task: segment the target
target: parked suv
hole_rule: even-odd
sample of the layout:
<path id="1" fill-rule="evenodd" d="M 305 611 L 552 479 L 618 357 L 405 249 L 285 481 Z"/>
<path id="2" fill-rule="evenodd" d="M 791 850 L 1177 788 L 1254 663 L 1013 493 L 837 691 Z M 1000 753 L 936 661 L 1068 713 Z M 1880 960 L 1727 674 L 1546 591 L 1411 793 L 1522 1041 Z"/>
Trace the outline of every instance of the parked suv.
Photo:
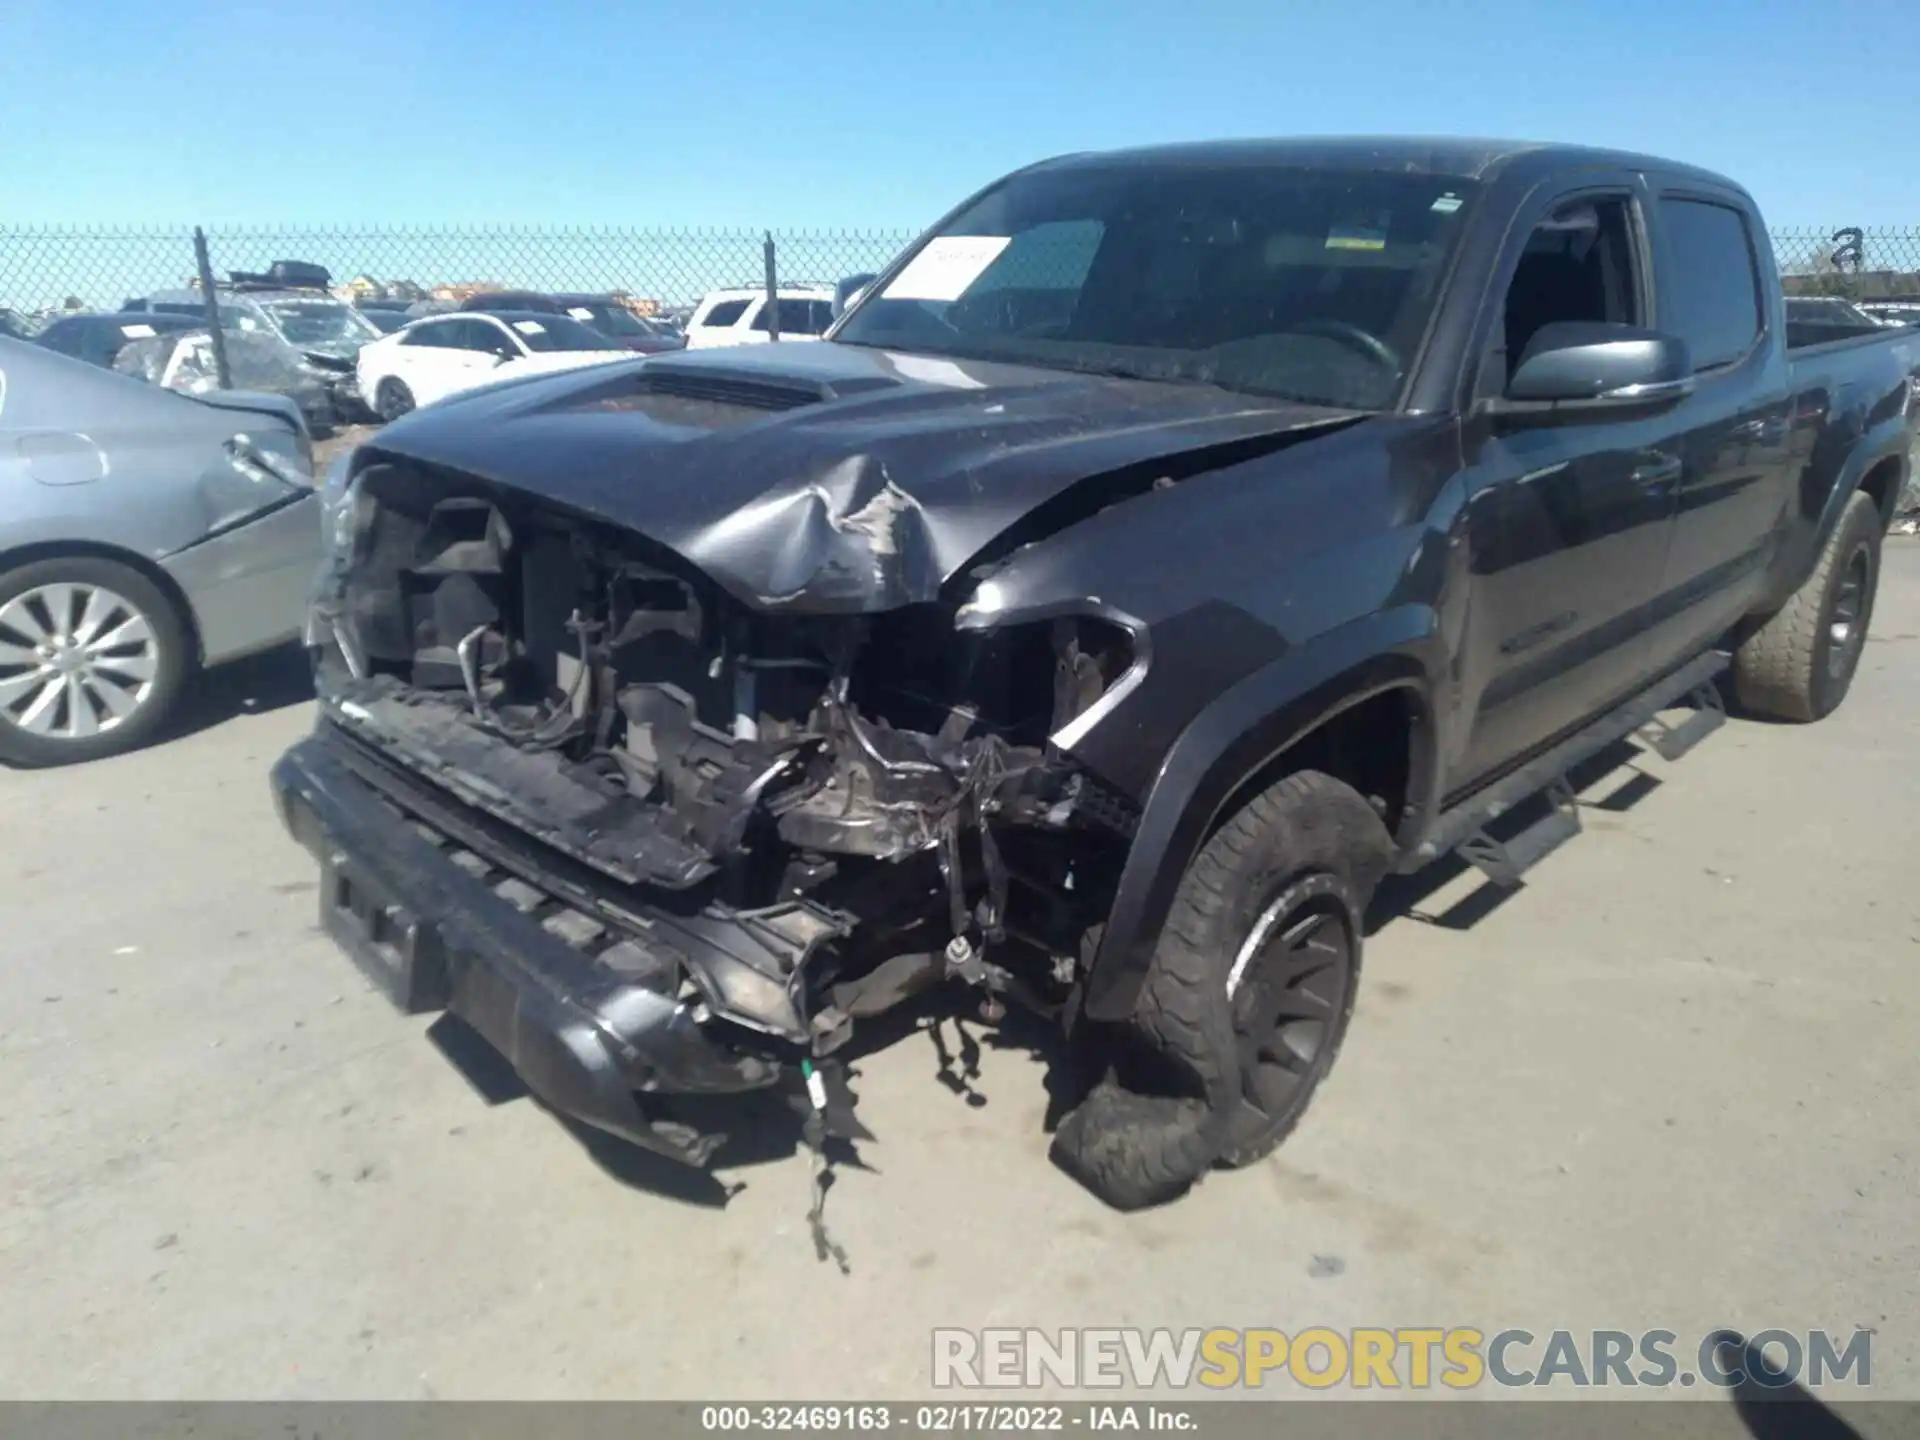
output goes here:
<path id="1" fill-rule="evenodd" d="M 771 337 L 765 289 L 738 288 L 712 291 L 698 304 L 685 329 L 686 349 L 698 349 L 767 342 Z M 780 287 L 777 291 L 778 336 L 783 340 L 812 340 L 823 334 L 835 317 L 833 286 Z"/>

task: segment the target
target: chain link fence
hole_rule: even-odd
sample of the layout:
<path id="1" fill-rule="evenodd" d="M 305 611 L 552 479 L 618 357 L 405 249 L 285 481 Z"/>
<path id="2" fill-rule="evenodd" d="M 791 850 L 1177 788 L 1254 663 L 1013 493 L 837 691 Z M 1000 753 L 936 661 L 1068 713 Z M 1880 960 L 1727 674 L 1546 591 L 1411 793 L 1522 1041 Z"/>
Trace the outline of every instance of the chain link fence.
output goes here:
<path id="1" fill-rule="evenodd" d="M 207 231 L 215 270 L 263 270 L 275 259 L 300 259 L 326 266 L 338 286 L 391 297 L 460 299 L 478 289 L 498 288 L 619 293 L 660 309 L 685 309 L 711 288 L 763 285 L 765 232 L 748 230 L 526 227 L 230 226 Z M 0 225 L 0 305 L 29 323 L 64 309 L 116 309 L 127 299 L 190 284 L 194 269 L 191 226 Z M 1920 299 L 1920 228 L 1867 228 L 1775 230 L 1772 243 L 1788 293 L 1837 295 L 1859 300 Z M 914 237 L 912 230 L 771 231 L 780 283 L 831 283 L 844 276 L 878 270 Z"/>
<path id="2" fill-rule="evenodd" d="M 1835 230 L 1776 230 L 1770 237 L 1788 294 L 1837 296 L 1855 300 L 1920 300 L 1920 227 L 1867 229 L 1846 226 Z"/>
<path id="3" fill-rule="evenodd" d="M 667 308 L 684 307 L 712 288 L 763 284 L 765 232 L 741 229 L 489 226 L 445 227 L 330 226 L 249 226 L 216 227 L 207 231 L 216 271 L 264 269 L 272 260 L 294 258 L 325 265 L 337 283 L 383 294 L 460 297 L 481 287 L 617 292 Z M 116 309 L 125 299 L 189 284 L 194 268 L 191 226 L 88 226 L 0 224 L 0 305 L 27 317 L 64 309 Z M 1788 291 L 1863 299 L 1920 298 L 1920 228 L 1844 228 L 1775 230 L 1772 244 Z M 879 269 L 914 237 L 912 229 L 772 231 L 780 283 L 830 283 L 844 276 Z"/>
<path id="4" fill-rule="evenodd" d="M 339 290 L 406 299 L 461 299 L 477 290 L 505 288 L 625 294 L 645 308 L 685 308 L 712 288 L 764 285 L 767 232 L 743 230 L 520 227 L 234 226 L 207 229 L 214 272 L 263 271 L 273 260 L 296 259 L 326 266 Z M 192 226 L 29 226 L 0 224 L 0 306 L 30 320 L 62 310 L 114 310 L 129 298 L 190 285 L 195 269 Z M 780 284 L 832 283 L 843 276 L 878 270 L 914 237 L 911 230 L 791 230 L 771 232 Z"/>

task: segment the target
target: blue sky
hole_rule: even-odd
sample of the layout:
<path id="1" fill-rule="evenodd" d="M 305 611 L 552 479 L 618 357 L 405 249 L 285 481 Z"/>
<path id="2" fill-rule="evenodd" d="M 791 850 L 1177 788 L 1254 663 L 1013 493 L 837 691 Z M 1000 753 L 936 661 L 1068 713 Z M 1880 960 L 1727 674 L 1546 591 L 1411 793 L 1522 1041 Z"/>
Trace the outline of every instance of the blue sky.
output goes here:
<path id="1" fill-rule="evenodd" d="M 996 174 L 1045 154 L 1168 139 L 1309 132 L 1425 132 L 1583 140 L 1661 152 L 1721 169 L 1748 183 L 1775 225 L 1920 225 L 1920 37 L 1912 0 L 1540 0 L 1530 4 L 1387 0 L 1307 5 L 1275 0 L 806 0 L 780 5 L 732 0 L 314 0 L 287 4 L 181 0 L 5 0 L 0 6 L 0 221 L 369 221 L 814 227 L 917 227 Z"/>

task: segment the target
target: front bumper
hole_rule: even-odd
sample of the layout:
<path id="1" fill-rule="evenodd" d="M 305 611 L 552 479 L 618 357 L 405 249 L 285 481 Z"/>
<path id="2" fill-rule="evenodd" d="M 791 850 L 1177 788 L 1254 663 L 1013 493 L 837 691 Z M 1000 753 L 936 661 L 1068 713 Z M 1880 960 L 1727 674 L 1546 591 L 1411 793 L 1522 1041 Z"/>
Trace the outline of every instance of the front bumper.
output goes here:
<path id="1" fill-rule="evenodd" d="M 322 732 L 294 746 L 274 767 L 271 781 L 276 806 L 290 833 L 321 862 L 321 923 L 363 971 L 407 1012 L 446 1010 L 462 1018 L 508 1060 L 531 1091 L 552 1109 L 686 1164 L 706 1165 L 727 1136 L 700 1123 L 679 1097 L 729 1095 L 778 1085 L 789 1077 L 778 1059 L 728 1047 L 696 1023 L 690 1005 L 630 977 L 672 974 L 671 959 L 634 935 L 621 940 L 619 967 L 577 948 L 503 895 L 470 853 L 451 849 L 386 802 L 355 770 L 343 746 Z"/>

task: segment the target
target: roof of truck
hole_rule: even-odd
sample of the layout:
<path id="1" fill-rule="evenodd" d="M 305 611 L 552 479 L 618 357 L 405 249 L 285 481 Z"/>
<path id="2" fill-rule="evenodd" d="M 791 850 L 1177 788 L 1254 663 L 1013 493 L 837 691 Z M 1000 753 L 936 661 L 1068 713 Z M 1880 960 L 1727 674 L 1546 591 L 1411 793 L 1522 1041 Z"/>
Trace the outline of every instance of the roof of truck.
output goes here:
<path id="1" fill-rule="evenodd" d="M 1376 136 L 1315 136 L 1187 142 L 1104 152 L 1081 152 L 1042 162 L 1042 168 L 1108 164 L 1243 164 L 1309 168 L 1389 170 L 1483 179 L 1524 156 L 1577 168 L 1655 169 L 1692 175 L 1719 185 L 1742 188 L 1726 178 L 1695 166 L 1647 155 L 1560 143 L 1461 137 Z"/>

